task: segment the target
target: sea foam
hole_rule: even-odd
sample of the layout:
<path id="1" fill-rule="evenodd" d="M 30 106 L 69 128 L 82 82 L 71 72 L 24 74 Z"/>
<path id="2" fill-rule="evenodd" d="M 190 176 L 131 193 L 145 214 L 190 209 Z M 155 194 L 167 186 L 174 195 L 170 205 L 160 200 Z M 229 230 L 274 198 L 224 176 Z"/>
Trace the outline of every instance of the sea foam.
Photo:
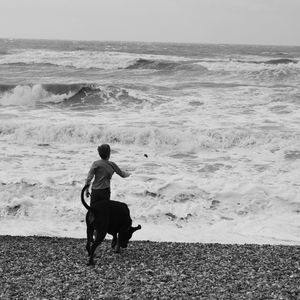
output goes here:
<path id="1" fill-rule="evenodd" d="M 25 105 L 34 106 L 37 102 L 41 103 L 45 103 L 49 102 L 53 103 L 60 102 L 65 98 L 70 96 L 66 94 L 55 95 L 48 92 L 40 85 L 26 86 L 28 85 L 22 86 L 20 85 L 15 87 L 11 90 L 4 92 L 0 97 L 0 104 L 5 106 L 10 105 Z"/>
<path id="2" fill-rule="evenodd" d="M 97 146 L 102 143 L 110 143 L 112 151 L 110 159 L 133 175 L 125 179 L 114 174 L 111 183 L 112 199 L 128 203 L 134 224 L 141 224 L 143 229 L 136 233 L 134 239 L 187 242 L 299 244 L 300 204 L 299 170 L 300 164 L 299 106 L 300 52 L 298 47 L 276 47 L 252 46 L 123 43 L 25 41 L 13 40 L 4 45 L 5 54 L 0 56 L 0 137 L 0 234 L 85 237 L 85 210 L 80 201 L 80 193 L 92 162 L 98 159 Z"/>

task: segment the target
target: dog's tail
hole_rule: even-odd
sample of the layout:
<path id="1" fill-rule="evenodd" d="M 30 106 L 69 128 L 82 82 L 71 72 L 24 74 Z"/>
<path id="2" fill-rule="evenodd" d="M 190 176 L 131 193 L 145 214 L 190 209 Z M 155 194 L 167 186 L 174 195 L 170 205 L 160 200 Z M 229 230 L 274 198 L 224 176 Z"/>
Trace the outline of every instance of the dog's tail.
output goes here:
<path id="1" fill-rule="evenodd" d="M 81 193 L 81 201 L 84 207 L 88 210 L 89 210 L 91 209 L 89 205 L 85 202 L 84 195 L 86 189 L 88 189 L 89 185 L 85 185 L 82 190 Z"/>

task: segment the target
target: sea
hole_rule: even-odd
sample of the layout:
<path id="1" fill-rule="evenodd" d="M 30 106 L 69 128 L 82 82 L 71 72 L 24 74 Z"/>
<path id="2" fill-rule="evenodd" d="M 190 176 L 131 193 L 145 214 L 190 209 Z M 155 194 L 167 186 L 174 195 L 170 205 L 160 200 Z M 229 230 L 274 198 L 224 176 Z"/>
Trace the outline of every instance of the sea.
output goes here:
<path id="1" fill-rule="evenodd" d="M 112 199 L 127 203 L 130 209 L 133 225 L 141 225 L 142 229 L 135 233 L 133 239 L 140 240 L 182 242 L 279 244 L 300 245 L 300 47 L 249 45 L 76 41 L 0 39 L 0 235 L 33 235 L 82 238 L 86 236 L 85 218 L 86 210 L 81 204 L 80 193 L 92 163 L 98 159 L 97 146 L 103 143 L 109 143 L 112 150 L 111 159 L 122 169 L 133 174 L 128 178 L 122 178 L 115 174 L 111 180 Z"/>

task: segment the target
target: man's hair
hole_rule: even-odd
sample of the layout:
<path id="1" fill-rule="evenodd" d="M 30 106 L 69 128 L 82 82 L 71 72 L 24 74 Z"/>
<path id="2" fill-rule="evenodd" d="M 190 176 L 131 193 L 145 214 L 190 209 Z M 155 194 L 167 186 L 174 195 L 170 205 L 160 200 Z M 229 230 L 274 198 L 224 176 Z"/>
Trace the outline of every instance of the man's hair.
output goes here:
<path id="1" fill-rule="evenodd" d="M 98 152 L 101 158 L 106 160 L 107 159 L 110 157 L 110 146 L 107 144 L 103 144 L 98 147 Z"/>

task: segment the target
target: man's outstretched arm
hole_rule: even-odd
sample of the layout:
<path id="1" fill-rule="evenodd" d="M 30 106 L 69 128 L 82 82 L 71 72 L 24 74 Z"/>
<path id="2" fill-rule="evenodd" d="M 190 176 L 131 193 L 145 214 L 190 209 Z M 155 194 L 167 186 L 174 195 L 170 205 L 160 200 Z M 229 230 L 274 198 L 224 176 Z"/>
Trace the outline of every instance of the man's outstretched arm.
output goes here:
<path id="1" fill-rule="evenodd" d="M 114 170 L 120 177 L 125 178 L 130 176 L 131 174 L 131 173 L 124 171 L 121 170 L 114 162 L 110 162 L 110 163 Z"/>

